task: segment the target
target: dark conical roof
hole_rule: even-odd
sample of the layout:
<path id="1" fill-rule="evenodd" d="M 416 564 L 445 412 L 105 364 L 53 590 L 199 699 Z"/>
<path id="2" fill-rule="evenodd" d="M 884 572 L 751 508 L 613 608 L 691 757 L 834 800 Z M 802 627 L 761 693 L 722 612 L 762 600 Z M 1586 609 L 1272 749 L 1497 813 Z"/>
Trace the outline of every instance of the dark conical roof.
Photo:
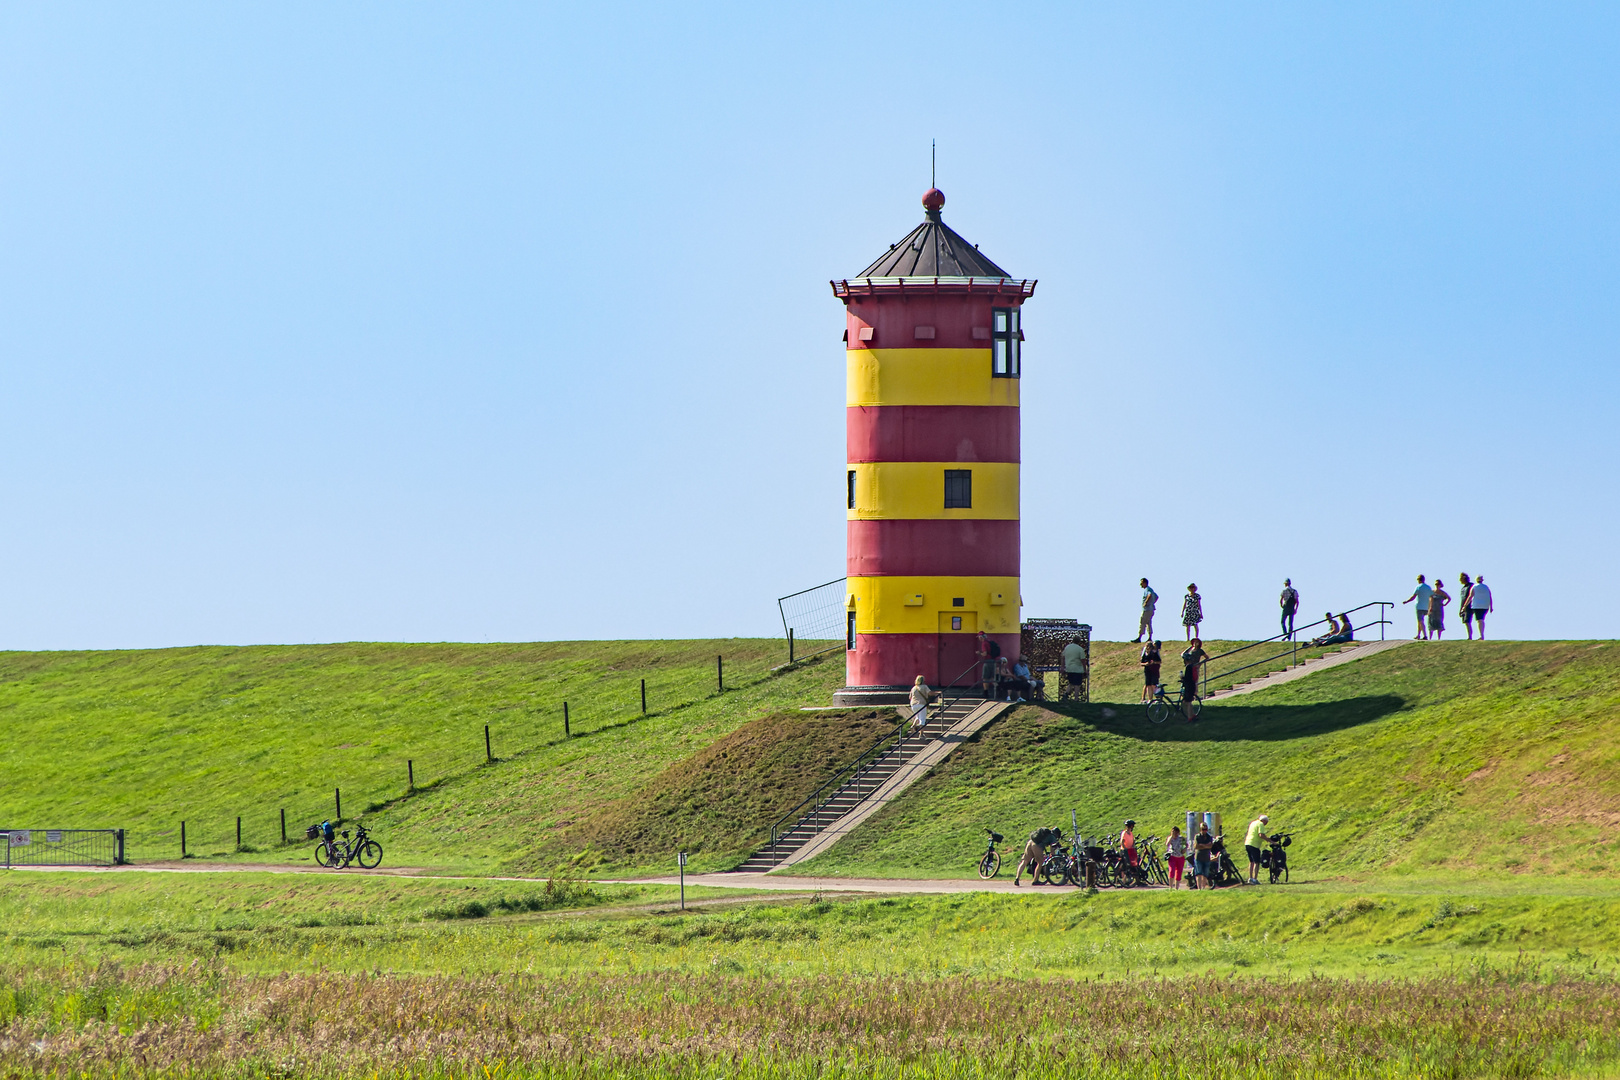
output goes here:
<path id="1" fill-rule="evenodd" d="M 856 276 L 856 278 L 909 278 L 914 277 L 1009 278 L 1008 274 L 941 221 L 941 209 L 945 201 L 943 194 L 933 188 L 924 198 L 927 219 Z"/>

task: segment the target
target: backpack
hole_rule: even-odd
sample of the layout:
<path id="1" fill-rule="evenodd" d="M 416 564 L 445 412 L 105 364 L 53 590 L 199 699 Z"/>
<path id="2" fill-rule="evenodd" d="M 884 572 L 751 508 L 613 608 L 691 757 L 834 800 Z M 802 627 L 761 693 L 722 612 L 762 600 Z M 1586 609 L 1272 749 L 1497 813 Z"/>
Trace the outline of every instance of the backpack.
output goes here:
<path id="1" fill-rule="evenodd" d="M 1057 839 L 1057 835 L 1051 829 L 1043 827 L 1035 831 L 1030 835 L 1030 839 L 1038 845 L 1042 847 L 1048 847 L 1053 841 Z"/>
<path id="2" fill-rule="evenodd" d="M 333 840 L 335 836 L 335 829 L 330 821 L 323 821 L 320 826 L 321 832 L 325 840 L 329 842 Z"/>
<path id="3" fill-rule="evenodd" d="M 997 658 L 1001 656 L 1002 652 L 1000 644 L 992 639 L 989 642 L 989 656 L 992 658 Z"/>

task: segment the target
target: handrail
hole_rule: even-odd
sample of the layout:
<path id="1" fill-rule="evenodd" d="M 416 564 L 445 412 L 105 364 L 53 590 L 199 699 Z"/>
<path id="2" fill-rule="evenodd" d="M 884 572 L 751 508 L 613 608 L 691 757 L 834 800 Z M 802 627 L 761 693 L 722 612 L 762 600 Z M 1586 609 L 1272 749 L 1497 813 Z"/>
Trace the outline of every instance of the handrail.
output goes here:
<path id="1" fill-rule="evenodd" d="M 835 794 L 856 777 L 852 775 L 845 779 L 846 774 L 859 770 L 880 760 L 882 753 L 868 761 L 868 756 L 881 749 L 897 736 L 903 736 L 905 729 L 915 717 L 909 713 L 892 729 L 821 785 L 818 789 L 772 824 L 770 849 L 774 861 L 777 855 L 777 847 L 780 836 L 792 831 L 792 827 L 779 834 L 779 827 L 791 818 L 795 820 L 793 827 L 820 808 L 826 800 L 821 797 L 831 785 L 837 784 L 831 794 Z M 969 673 L 984 661 L 977 659 L 954 679 L 953 683 Z M 953 697 L 951 701 L 959 700 L 967 690 L 978 688 L 971 685 Z M 942 698 L 939 707 L 944 708 L 946 701 Z"/>
<path id="2" fill-rule="evenodd" d="M 1259 666 L 1292 654 L 1293 662 L 1297 664 L 1297 655 L 1300 645 L 1298 635 L 1302 632 L 1327 623 L 1327 618 L 1294 629 L 1292 634 L 1280 634 L 1236 648 L 1206 659 L 1202 666 L 1202 696 L 1207 696 L 1210 682 Z M 1216 661 L 1268 644 L 1285 640 L 1290 641 L 1290 647 L 1278 653 L 1214 675 L 1211 671 Z M 1385 639 L 1385 627 L 1393 625 L 1382 609 L 1395 607 L 1393 602 L 1373 601 L 1339 613 L 1344 617 L 1367 608 L 1380 607 L 1379 619 L 1375 622 L 1366 623 L 1359 627 L 1352 626 L 1352 630 L 1365 630 L 1376 624 L 1380 629 L 1380 641 Z"/>

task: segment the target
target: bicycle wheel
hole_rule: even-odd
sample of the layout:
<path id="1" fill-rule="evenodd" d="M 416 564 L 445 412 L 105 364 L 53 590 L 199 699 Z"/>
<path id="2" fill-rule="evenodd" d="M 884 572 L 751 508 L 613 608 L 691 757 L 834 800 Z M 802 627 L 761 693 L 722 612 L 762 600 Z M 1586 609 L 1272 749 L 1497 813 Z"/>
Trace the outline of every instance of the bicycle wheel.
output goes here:
<path id="1" fill-rule="evenodd" d="M 327 850 L 324 844 L 319 844 L 315 850 L 314 857 L 318 865 L 322 867 L 329 867 L 328 855 Z"/>
<path id="2" fill-rule="evenodd" d="M 1202 707 L 1202 699 L 1195 697 L 1192 702 L 1191 714 L 1191 718 L 1195 719 L 1200 715 Z"/>
<path id="3" fill-rule="evenodd" d="M 356 856 L 358 861 L 363 868 L 371 869 L 376 867 L 380 864 L 383 852 L 380 844 L 369 839 L 360 849 Z"/>
<path id="4" fill-rule="evenodd" d="M 1162 698 L 1155 698 L 1149 702 L 1146 708 L 1147 717 L 1151 723 L 1161 724 L 1169 717 L 1171 709 L 1170 704 Z"/>
<path id="5" fill-rule="evenodd" d="M 979 865 L 979 876 L 983 879 L 991 879 L 997 876 L 1000 866 L 1000 855 L 993 850 L 986 853 Z"/>

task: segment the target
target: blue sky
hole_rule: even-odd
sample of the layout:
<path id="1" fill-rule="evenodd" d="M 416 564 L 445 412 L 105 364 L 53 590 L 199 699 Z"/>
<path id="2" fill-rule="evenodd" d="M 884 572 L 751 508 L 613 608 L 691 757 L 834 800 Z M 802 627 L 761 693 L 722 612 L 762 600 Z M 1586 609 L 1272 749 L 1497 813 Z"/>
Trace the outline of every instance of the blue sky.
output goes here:
<path id="1" fill-rule="evenodd" d="M 1267 633 L 1283 575 L 1300 585 L 1308 612 L 1407 596 L 1414 573 L 1483 572 L 1495 588 L 1502 637 L 1611 636 L 1620 589 L 1608 575 L 1616 530 L 1620 15 L 1603 5 L 1036 6 L 930 5 L 781 6 L 23 5 L 0 6 L 0 647 L 34 649 L 342 640 L 505 640 L 779 634 L 774 597 L 843 573 L 843 314 L 826 281 L 854 273 L 919 221 L 934 138 L 948 222 L 1012 273 L 1041 280 L 1024 322 L 1024 613 L 1082 618 L 1107 638 L 1133 634 L 1137 577 L 1148 574 L 1169 598 L 1197 580 L 1216 636 Z"/>

